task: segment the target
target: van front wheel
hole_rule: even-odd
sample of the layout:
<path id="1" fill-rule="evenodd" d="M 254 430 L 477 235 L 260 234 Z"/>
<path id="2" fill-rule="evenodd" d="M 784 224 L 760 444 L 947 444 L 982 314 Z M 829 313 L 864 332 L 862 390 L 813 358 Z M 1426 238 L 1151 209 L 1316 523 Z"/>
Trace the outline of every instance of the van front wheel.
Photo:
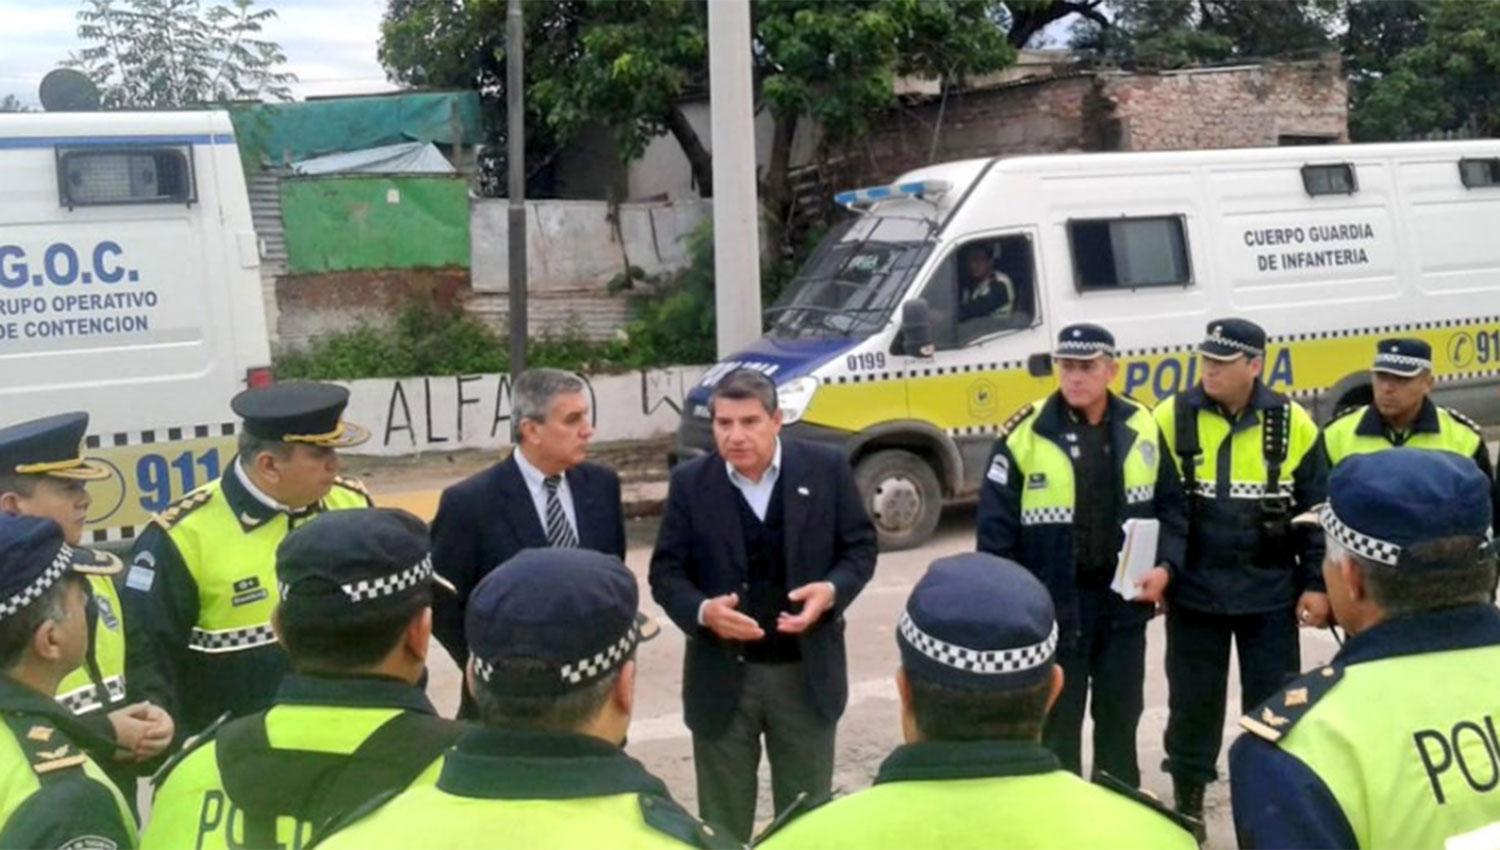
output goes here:
<path id="1" fill-rule="evenodd" d="M 875 452 L 861 459 L 855 467 L 855 480 L 864 504 L 877 530 L 881 551 L 893 551 L 914 547 L 928 540 L 937 526 L 941 513 L 942 499 L 938 476 L 928 463 L 915 454 L 900 449 L 888 449 Z"/>

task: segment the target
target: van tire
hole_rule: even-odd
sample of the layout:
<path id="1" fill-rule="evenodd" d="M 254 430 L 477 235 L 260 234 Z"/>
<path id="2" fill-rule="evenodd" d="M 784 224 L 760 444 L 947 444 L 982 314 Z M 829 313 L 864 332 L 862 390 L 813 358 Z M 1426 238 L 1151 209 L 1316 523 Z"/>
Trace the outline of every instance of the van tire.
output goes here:
<path id="1" fill-rule="evenodd" d="M 854 471 L 856 484 L 862 501 L 877 531 L 880 550 L 895 551 L 915 547 L 927 541 L 932 535 L 941 516 L 942 496 L 937 474 L 925 460 L 910 452 L 898 449 L 886 449 L 871 453 L 858 461 Z"/>

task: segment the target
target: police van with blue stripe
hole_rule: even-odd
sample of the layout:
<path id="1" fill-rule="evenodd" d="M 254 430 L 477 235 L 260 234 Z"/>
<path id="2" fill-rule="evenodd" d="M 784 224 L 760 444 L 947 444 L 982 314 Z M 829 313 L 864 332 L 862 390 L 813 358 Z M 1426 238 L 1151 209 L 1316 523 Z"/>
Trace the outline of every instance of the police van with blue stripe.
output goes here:
<path id="1" fill-rule="evenodd" d="M 260 254 L 232 125 L 223 111 L 149 113 L 63 112 L 0 115 L 0 425 L 79 408 L 92 413 L 85 454 L 114 472 L 112 479 L 91 484 L 90 543 L 128 539 L 177 497 L 218 476 L 234 453 L 235 431 L 228 400 L 249 385 L 269 384 L 271 363 L 259 271 Z"/>
<path id="2" fill-rule="evenodd" d="M 976 493 L 994 439 L 1014 410 L 1056 388 L 1046 353 L 1057 328 L 1083 320 L 1107 325 L 1117 337 L 1123 363 L 1115 389 L 1149 404 L 1196 383 L 1195 345 L 1210 318 L 1238 314 L 1271 332 L 1264 380 L 1309 405 L 1323 420 L 1341 406 L 1370 400 L 1369 366 L 1378 338 L 1395 335 L 1426 339 L 1433 347 L 1437 400 L 1485 421 L 1500 419 L 1500 150 L 1500 140 L 1471 141 L 1178 152 L 1069 154 L 969 160 L 920 168 L 887 185 L 846 192 L 835 199 L 855 215 L 830 232 L 779 300 L 766 311 L 766 336 L 711 369 L 687 397 L 674 455 L 678 460 L 713 448 L 707 396 L 717 378 L 738 365 L 760 369 L 776 380 L 789 435 L 837 444 L 847 453 L 885 548 L 915 546 L 933 533 L 942 503 Z"/>

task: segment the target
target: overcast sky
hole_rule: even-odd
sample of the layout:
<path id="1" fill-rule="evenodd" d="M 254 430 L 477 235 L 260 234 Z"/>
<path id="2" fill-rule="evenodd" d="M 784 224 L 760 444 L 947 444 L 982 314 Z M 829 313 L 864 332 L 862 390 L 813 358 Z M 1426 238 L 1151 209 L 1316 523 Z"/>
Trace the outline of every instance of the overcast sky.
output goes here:
<path id="1" fill-rule="evenodd" d="M 295 97 L 388 90 L 395 87 L 387 82 L 376 57 L 380 20 L 386 4 L 383 0 L 260 0 L 256 6 L 275 8 L 278 18 L 267 24 L 264 36 L 279 43 L 288 57 L 287 69 L 299 76 L 300 82 L 292 87 Z M 78 0 L 0 0 L 0 97 L 11 93 L 27 105 L 37 105 L 37 86 L 43 76 L 78 49 L 76 12 L 81 4 Z M 212 4 L 214 0 L 203 0 L 204 7 Z"/>

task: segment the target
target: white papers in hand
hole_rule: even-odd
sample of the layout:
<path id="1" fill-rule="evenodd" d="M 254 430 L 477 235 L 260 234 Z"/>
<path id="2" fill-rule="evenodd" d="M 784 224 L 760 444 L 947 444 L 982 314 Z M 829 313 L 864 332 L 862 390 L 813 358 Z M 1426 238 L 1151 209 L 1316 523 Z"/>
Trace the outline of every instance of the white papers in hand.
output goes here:
<path id="1" fill-rule="evenodd" d="M 1137 586 L 1158 563 L 1157 554 L 1160 524 L 1156 519 L 1133 519 L 1126 520 L 1123 526 L 1124 539 L 1111 589 L 1127 601 L 1133 601 L 1139 594 L 1141 589 Z"/>

